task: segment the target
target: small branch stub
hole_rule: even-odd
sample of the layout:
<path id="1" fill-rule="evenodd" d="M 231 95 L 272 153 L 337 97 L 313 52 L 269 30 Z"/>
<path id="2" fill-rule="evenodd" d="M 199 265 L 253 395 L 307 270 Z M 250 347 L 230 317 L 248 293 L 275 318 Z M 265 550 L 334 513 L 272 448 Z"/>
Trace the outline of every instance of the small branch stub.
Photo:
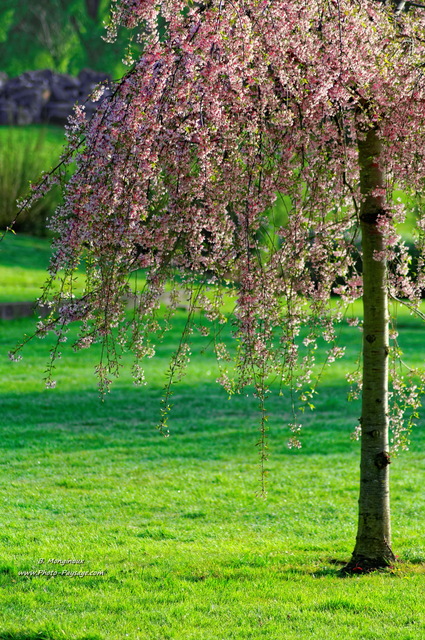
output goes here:
<path id="1" fill-rule="evenodd" d="M 376 225 L 379 217 L 382 216 L 386 216 L 387 214 L 388 213 L 384 210 L 386 209 L 376 207 L 373 211 L 369 212 L 365 212 L 360 215 L 360 220 L 364 223 L 372 225 Z"/>
<path id="2" fill-rule="evenodd" d="M 388 466 L 391 462 L 390 456 L 388 452 L 384 451 L 376 455 L 374 460 L 375 466 L 379 469 L 383 469 Z"/>
<path id="3" fill-rule="evenodd" d="M 368 431 L 367 433 L 371 438 L 376 439 L 380 437 L 382 432 L 378 430 L 371 430 L 373 431 Z"/>

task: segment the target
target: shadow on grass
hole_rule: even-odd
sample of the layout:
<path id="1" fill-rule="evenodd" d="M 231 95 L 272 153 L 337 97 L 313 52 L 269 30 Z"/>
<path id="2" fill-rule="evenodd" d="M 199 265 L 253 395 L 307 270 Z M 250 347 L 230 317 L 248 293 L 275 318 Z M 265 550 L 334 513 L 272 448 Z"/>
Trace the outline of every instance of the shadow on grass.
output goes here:
<path id="1" fill-rule="evenodd" d="M 49 239 L 34 237 L 29 235 L 8 233 L 1 242 L 0 247 L 0 266 L 11 267 L 18 267 L 22 269 L 37 270 L 46 271 L 52 253 Z"/>
<path id="2" fill-rule="evenodd" d="M 202 457 L 202 451 L 208 451 L 208 457 L 226 457 L 230 454 L 251 450 L 257 440 L 261 417 L 257 407 L 257 399 L 238 395 L 229 401 L 223 389 L 213 382 L 198 384 L 179 384 L 172 399 L 173 405 L 169 420 L 170 438 L 163 438 L 156 428 L 160 415 L 162 389 L 154 388 L 115 387 L 102 403 L 95 390 L 62 391 L 58 389 L 37 393 L 6 393 L 1 396 L 2 414 L 0 429 L 2 449 L 17 450 L 29 447 L 39 450 L 49 449 L 72 450 L 81 446 L 85 449 L 128 447 L 157 447 L 160 457 L 177 454 L 185 457 L 193 455 L 194 450 Z M 269 416 L 269 438 L 274 450 L 280 454 L 295 456 L 338 454 L 352 454 L 357 452 L 358 444 L 349 439 L 356 423 L 356 407 L 346 403 L 344 391 L 337 387 L 328 387 L 319 399 L 316 412 L 304 416 L 306 427 L 301 436 L 303 445 L 300 450 L 288 449 L 287 443 L 291 433 L 286 426 L 291 420 L 289 403 L 285 398 L 271 397 L 268 402 Z"/>
<path id="3" fill-rule="evenodd" d="M 329 577 L 334 578 L 349 579 L 354 577 L 363 576 L 379 573 L 394 577 L 395 573 L 392 568 L 380 569 L 369 571 L 345 571 L 344 568 L 347 564 L 348 558 L 345 560 L 338 561 L 337 566 L 325 566 L 314 569 L 308 568 L 292 568 L 278 572 L 285 576 L 288 581 L 292 577 L 290 576 L 318 578 L 325 578 Z"/>
<path id="4" fill-rule="evenodd" d="M 63 633 L 58 633 L 47 631 L 24 631 L 26 630 L 18 631 L 4 631 L 0 630 L 0 640 L 58 640 L 59 638 L 63 639 Z M 68 638 L 68 640 L 101 640 L 100 636 L 96 635 L 86 635 L 76 638 Z"/>
<path id="5" fill-rule="evenodd" d="M 43 631 L 39 632 L 27 631 L 0 631 L 0 640 L 57 640 L 54 636 L 49 633 Z"/>
<path id="6" fill-rule="evenodd" d="M 329 577 L 343 577 L 341 572 L 340 567 L 334 567 L 325 566 L 321 567 L 318 567 L 312 570 L 311 567 L 298 567 L 292 567 L 287 569 L 279 570 L 279 575 L 290 581 L 291 577 L 296 578 L 302 577 L 303 578 L 309 577 L 314 578 Z M 346 565 L 346 562 L 342 563 Z"/>

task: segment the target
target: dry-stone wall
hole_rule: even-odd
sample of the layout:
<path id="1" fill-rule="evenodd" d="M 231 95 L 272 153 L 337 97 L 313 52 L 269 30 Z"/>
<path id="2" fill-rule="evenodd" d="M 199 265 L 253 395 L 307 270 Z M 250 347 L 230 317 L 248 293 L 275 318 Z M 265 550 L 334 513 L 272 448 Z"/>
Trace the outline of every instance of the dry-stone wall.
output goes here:
<path id="1" fill-rule="evenodd" d="M 88 97 L 99 82 L 110 82 L 111 78 L 106 74 L 84 69 L 75 77 L 46 70 L 29 71 L 11 79 L 4 73 L 0 71 L 0 125 L 24 125 L 36 123 L 44 123 L 65 124 L 76 102 L 85 105 L 86 111 L 90 117 L 100 102 L 93 103 Z M 107 88 L 102 99 L 109 95 L 111 90 Z"/>

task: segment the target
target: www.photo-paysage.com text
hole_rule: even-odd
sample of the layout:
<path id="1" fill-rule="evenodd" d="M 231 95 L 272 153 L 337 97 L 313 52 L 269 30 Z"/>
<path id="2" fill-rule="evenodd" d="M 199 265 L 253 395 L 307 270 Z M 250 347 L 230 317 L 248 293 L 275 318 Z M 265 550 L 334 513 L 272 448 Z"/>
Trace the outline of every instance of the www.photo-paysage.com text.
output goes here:
<path id="1" fill-rule="evenodd" d="M 41 569 L 22 571 L 17 572 L 19 576 L 42 577 L 55 577 L 59 576 L 72 577 L 102 576 L 107 574 L 106 570 L 91 571 L 87 570 L 83 571 L 78 571 L 62 568 L 64 569 L 58 571 L 54 569 Z M 64 566 L 65 565 L 81 565 L 85 563 L 85 559 L 59 559 L 51 558 L 47 560 L 39 557 L 38 562 L 39 565 L 47 564 Z"/>
<path id="2" fill-rule="evenodd" d="M 107 572 L 105 570 L 97 571 L 74 571 L 64 570 L 60 571 L 50 570 L 42 570 L 22 571 L 18 571 L 18 576 L 24 576 L 39 577 L 43 576 L 48 577 L 58 577 L 56 576 L 75 577 L 100 576 L 106 575 Z"/>

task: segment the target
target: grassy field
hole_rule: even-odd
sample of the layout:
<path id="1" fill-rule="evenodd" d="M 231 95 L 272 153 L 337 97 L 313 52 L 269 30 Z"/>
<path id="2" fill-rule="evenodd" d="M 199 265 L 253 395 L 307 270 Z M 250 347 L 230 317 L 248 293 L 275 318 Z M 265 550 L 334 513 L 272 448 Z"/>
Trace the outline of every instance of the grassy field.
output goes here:
<path id="1" fill-rule="evenodd" d="M 230 401 L 215 381 L 217 369 L 212 355 L 194 353 L 187 376 L 175 389 L 170 438 L 165 439 L 155 430 L 166 366 L 185 318 L 183 312 L 178 316 L 175 328 L 146 367 L 148 387 L 136 388 L 131 384 L 129 357 L 123 374 L 103 403 L 98 398 L 93 372 L 97 350 L 66 354 L 58 365 L 57 388 L 45 391 L 42 381 L 50 340 L 30 342 L 21 363 L 8 362 L 6 351 L 35 326 L 33 318 L 0 323 L 0 502 L 0 640 L 181 640 L 276 639 L 325 638 L 419 640 L 425 636 L 425 495 L 422 482 L 425 468 L 423 420 L 413 434 L 411 450 L 395 459 L 392 468 L 393 547 L 400 561 L 389 571 L 343 578 L 337 572 L 351 554 L 355 539 L 359 444 L 349 439 L 359 416 L 359 404 L 347 402 L 343 372 L 352 368 L 361 335 L 355 329 L 343 328 L 341 340 L 349 346 L 349 358 L 324 377 L 316 412 L 305 416 L 302 450 L 288 450 L 288 404 L 286 398 L 270 398 L 269 493 L 267 500 L 258 499 L 258 415 L 254 399 L 238 396 Z M 7 298 L 23 299 L 40 286 L 48 252 L 45 242 L 18 236 L 0 248 L 0 281 L 13 263 Z M 422 360 L 424 328 L 410 316 L 401 316 L 401 336 L 410 362 Z M 101 575 L 60 575 L 64 572 L 96 573 Z M 63 565 L 48 560 L 84 562 Z M 19 575 L 23 572 L 44 572 L 39 575 Z"/>
<path id="2" fill-rule="evenodd" d="M 43 286 L 46 280 L 47 274 L 46 270 L 48 266 L 51 253 L 50 244 L 46 239 L 8 232 L 0 243 L 0 302 L 23 301 L 34 301 L 41 295 Z"/>
<path id="3" fill-rule="evenodd" d="M 37 183 L 42 172 L 50 171 L 58 163 L 65 140 L 63 128 L 56 126 L 31 125 L 26 127 L 12 126 L 0 126 L 0 229 L 4 229 L 11 224 L 18 212 L 17 199 L 28 197 L 30 190 L 29 181 Z M 29 212 L 21 212 L 16 222 L 15 229 L 45 236 L 46 221 L 57 207 L 61 200 L 59 187 L 55 187 L 42 199 L 36 201 Z"/>

